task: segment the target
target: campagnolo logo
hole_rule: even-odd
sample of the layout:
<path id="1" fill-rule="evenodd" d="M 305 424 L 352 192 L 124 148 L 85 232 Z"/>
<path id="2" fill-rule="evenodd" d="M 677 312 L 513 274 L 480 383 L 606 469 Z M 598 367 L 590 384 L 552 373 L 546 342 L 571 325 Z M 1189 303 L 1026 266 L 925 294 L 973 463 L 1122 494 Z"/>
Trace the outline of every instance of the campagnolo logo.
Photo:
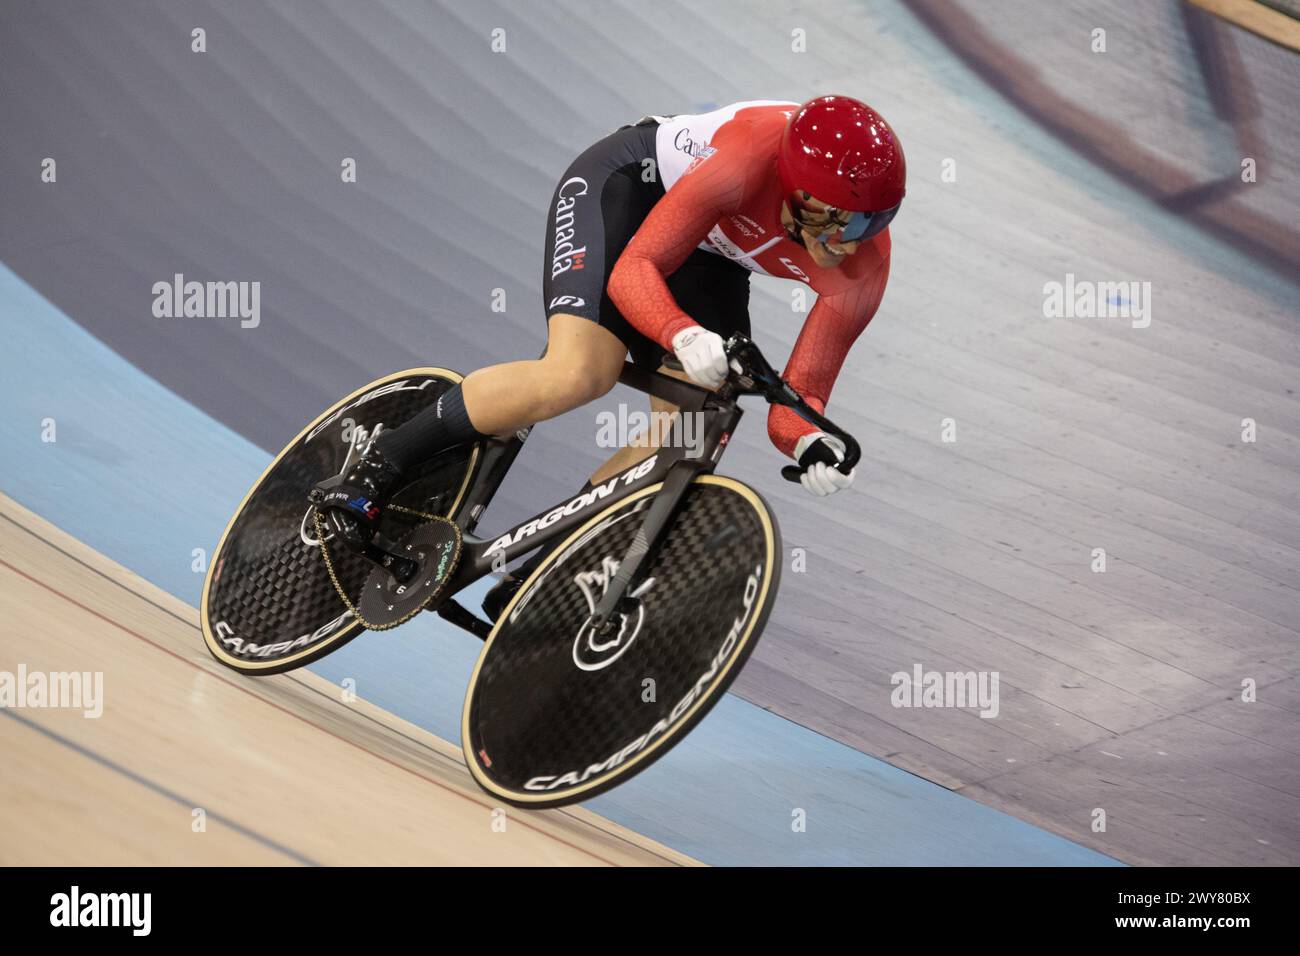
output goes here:
<path id="1" fill-rule="evenodd" d="M 264 658 L 272 656 L 278 656 L 312 644 L 337 632 L 352 616 L 352 611 L 345 611 L 339 616 L 323 625 L 313 632 L 298 637 L 289 641 L 283 641 L 270 644 L 260 644 L 242 639 L 234 634 L 234 630 L 225 620 L 216 622 L 213 627 L 214 636 L 234 654 L 250 657 Z"/>
<path id="2" fill-rule="evenodd" d="M 753 614 L 755 601 L 763 578 L 764 568 L 761 563 L 754 567 L 747 579 L 741 608 L 726 636 L 704 671 L 698 676 L 689 689 L 677 702 L 667 717 L 657 721 L 651 729 L 617 750 L 605 759 L 582 770 L 572 770 L 557 776 L 543 775 L 532 778 L 524 784 L 525 789 L 532 791 L 548 791 L 580 785 L 591 778 L 605 773 L 619 766 L 631 757 L 643 751 L 690 711 L 717 677 L 735 649 L 737 641 L 746 631 Z"/>
<path id="3" fill-rule="evenodd" d="M 629 612 L 620 612 L 618 627 L 607 632 L 592 627 L 591 618 L 617 572 L 621 562 L 610 556 L 605 556 L 598 570 L 580 572 L 572 579 L 585 598 L 589 611 L 588 617 L 579 630 L 573 645 L 573 659 L 576 666 L 583 671 L 596 671 L 609 666 L 626 652 L 641 630 L 645 617 L 645 609 L 641 597 L 651 588 L 655 579 L 651 578 L 640 585 L 634 594 L 627 595 L 634 609 Z"/>

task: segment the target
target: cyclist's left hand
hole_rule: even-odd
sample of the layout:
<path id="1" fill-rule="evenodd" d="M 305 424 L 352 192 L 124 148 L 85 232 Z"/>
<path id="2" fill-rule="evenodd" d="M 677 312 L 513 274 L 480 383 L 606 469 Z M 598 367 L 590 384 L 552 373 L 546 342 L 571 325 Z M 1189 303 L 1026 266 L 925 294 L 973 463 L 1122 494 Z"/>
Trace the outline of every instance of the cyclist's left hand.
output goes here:
<path id="1" fill-rule="evenodd" d="M 846 448 L 840 440 L 823 432 L 814 432 L 801 437 L 795 447 L 795 456 L 801 469 L 800 482 L 807 491 L 818 496 L 827 496 L 852 485 L 856 472 L 856 468 L 844 475 L 834 465 L 844 460 Z"/>

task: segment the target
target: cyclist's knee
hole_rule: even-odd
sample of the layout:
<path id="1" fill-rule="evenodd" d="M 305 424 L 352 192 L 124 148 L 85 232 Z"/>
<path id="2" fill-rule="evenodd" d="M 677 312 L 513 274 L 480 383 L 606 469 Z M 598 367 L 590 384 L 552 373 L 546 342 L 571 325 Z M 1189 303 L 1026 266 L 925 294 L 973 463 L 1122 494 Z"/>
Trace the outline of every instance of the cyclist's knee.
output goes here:
<path id="1" fill-rule="evenodd" d="M 609 392 L 617 382 L 626 352 L 625 347 L 608 331 L 581 320 L 581 325 L 560 326 L 560 331 L 568 334 L 552 334 L 547 350 L 540 360 L 546 381 L 548 398 L 556 407 L 553 413 L 557 414 L 599 398 Z"/>
<path id="2" fill-rule="evenodd" d="M 548 398 L 558 406 L 557 414 L 596 400 L 609 392 L 617 380 L 617 372 L 611 375 L 607 369 L 580 364 L 554 362 L 548 370 L 547 381 Z"/>

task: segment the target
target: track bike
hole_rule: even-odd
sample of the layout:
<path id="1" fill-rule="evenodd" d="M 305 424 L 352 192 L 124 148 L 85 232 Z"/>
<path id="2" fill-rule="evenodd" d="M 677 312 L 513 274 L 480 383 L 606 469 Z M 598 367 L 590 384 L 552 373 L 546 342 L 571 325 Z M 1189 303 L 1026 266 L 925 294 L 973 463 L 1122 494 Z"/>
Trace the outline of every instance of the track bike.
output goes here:
<path id="1" fill-rule="evenodd" d="M 782 547 L 775 515 L 756 490 L 713 472 L 743 414 L 737 400 L 750 394 L 786 406 L 846 446 L 845 474 L 860 460 L 859 444 L 813 408 L 775 372 L 752 341 L 738 334 L 726 342 L 730 375 L 716 392 L 626 362 L 619 381 L 679 407 L 666 441 L 623 472 L 493 537 L 476 536 L 480 520 L 531 430 L 446 450 L 405 475 L 363 553 L 334 541 L 307 492 L 328 476 L 342 476 L 375 436 L 408 420 L 462 379 L 444 368 L 415 368 L 385 376 L 348 395 L 315 419 L 275 458 L 245 497 L 219 540 L 204 586 L 200 607 L 203 638 L 216 661 L 245 675 L 270 675 L 309 664 L 369 630 L 389 629 L 429 611 L 485 641 L 468 687 L 462 718 L 462 748 L 472 776 L 484 790 L 511 805 L 540 808 L 583 801 L 633 776 L 678 743 L 722 696 L 754 649 L 777 596 Z M 484 621 L 454 597 L 465 587 L 538 548 L 548 549 L 494 622 Z M 702 430 L 689 449 L 678 433 L 688 413 Z M 782 476 L 798 482 L 799 468 L 786 465 Z"/>

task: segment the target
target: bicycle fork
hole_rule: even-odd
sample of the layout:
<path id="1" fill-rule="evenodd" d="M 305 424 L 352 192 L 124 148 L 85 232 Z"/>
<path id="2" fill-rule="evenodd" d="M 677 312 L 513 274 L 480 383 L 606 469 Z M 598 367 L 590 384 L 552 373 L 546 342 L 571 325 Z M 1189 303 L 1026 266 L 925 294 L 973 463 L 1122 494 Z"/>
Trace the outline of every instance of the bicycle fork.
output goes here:
<path id="1" fill-rule="evenodd" d="M 645 577 L 644 569 L 648 569 L 654 555 L 670 528 L 689 487 L 697 475 L 712 471 L 743 412 L 738 406 L 731 404 L 726 413 L 712 416 L 703 446 L 712 450 L 707 458 L 692 459 L 682 458 L 673 464 L 620 563 L 616 573 L 594 611 L 590 621 L 591 630 L 598 635 L 619 627 L 619 611 L 626 600 L 638 598 L 654 580 Z"/>

